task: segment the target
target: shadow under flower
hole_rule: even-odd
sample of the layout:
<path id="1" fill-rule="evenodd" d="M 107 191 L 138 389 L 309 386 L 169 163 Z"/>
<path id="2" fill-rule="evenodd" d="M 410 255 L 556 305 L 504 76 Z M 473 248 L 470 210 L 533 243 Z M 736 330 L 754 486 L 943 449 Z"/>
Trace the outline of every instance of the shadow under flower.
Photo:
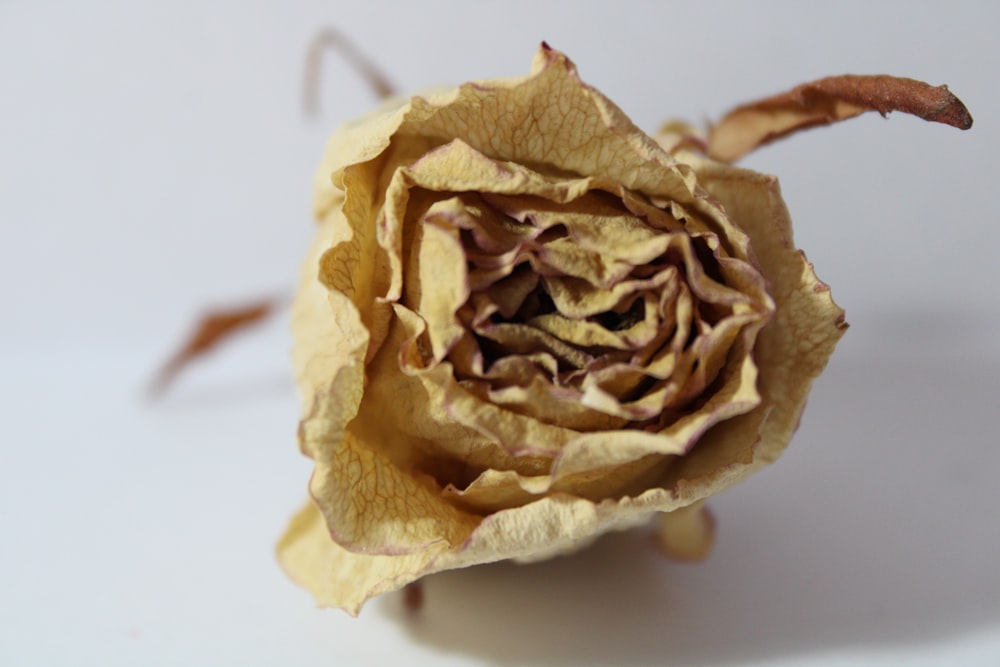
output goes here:
<path id="1" fill-rule="evenodd" d="M 398 596 L 375 602 L 381 612 L 399 621 L 415 640 L 447 653 L 469 654 L 494 665 L 548 665 L 731 664 L 851 649 L 906 650 L 996 625 L 1000 617 L 1000 533 L 995 527 L 1000 488 L 991 477 L 1000 465 L 992 424 L 1000 404 L 1000 361 L 896 360 L 853 360 L 837 361 L 817 384 L 800 433 L 778 465 L 710 502 L 719 521 L 716 550 L 705 563 L 690 565 L 664 561 L 652 546 L 649 530 L 610 535 L 580 554 L 533 565 L 503 563 L 434 575 L 426 580 L 426 605 L 419 614 L 406 614 Z"/>

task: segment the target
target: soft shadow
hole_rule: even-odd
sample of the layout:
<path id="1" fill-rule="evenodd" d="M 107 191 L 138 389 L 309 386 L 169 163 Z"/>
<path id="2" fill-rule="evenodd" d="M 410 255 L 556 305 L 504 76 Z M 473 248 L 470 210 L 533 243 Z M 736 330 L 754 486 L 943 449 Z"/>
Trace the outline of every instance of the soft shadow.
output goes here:
<path id="1" fill-rule="evenodd" d="M 428 577 L 425 609 L 414 616 L 403 611 L 400 596 L 384 598 L 374 606 L 403 625 L 414 639 L 447 653 L 469 654 L 497 665 L 559 665 L 732 664 L 855 647 L 910 647 L 960 636 L 1000 623 L 1000 537 L 994 510 L 1000 506 L 1000 490 L 993 478 L 1000 462 L 994 427 L 1000 400 L 999 363 L 847 360 L 833 365 L 817 385 L 800 433 L 780 463 L 712 502 L 719 521 L 717 551 L 702 565 L 684 565 L 661 560 L 643 531 L 607 536 L 582 554 L 534 565 L 496 564 Z"/>

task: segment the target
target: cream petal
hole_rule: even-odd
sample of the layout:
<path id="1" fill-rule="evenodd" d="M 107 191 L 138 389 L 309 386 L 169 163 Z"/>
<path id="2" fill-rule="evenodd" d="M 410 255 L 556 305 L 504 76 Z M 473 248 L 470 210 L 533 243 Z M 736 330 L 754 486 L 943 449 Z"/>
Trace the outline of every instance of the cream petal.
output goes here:
<path id="1" fill-rule="evenodd" d="M 424 224 L 417 254 L 419 259 L 417 270 L 410 274 L 411 280 L 416 279 L 418 286 L 414 291 L 417 295 L 415 300 L 416 310 L 420 312 L 427 324 L 427 330 L 435 360 L 442 361 L 450 350 L 465 333 L 465 329 L 455 316 L 470 295 L 465 257 L 457 233 L 451 233 L 434 224 Z"/>
<path id="2" fill-rule="evenodd" d="M 279 543 L 277 549 L 279 563 L 291 579 L 310 591 L 320 606 L 340 608 L 356 617 L 365 601 L 380 593 L 395 590 L 416 579 L 426 572 L 432 562 L 449 549 L 447 543 L 441 540 L 420 551 L 396 555 L 382 555 L 349 551 L 333 540 L 321 514 L 311 500 L 293 519 Z"/>
<path id="3" fill-rule="evenodd" d="M 768 280 L 776 311 L 773 320 L 761 331 L 753 353 L 760 370 L 759 388 L 765 409 L 771 411 L 763 431 L 763 442 L 759 454 L 763 461 L 773 461 L 784 448 L 798 425 L 812 381 L 823 369 L 837 342 L 846 330 L 843 311 L 832 300 L 827 286 L 818 280 L 811 265 L 793 244 L 791 223 L 776 178 L 716 163 L 693 156 L 685 156 L 698 170 L 700 182 L 712 197 L 720 202 L 729 216 L 738 221 L 750 237 L 753 250 L 764 276 Z"/>

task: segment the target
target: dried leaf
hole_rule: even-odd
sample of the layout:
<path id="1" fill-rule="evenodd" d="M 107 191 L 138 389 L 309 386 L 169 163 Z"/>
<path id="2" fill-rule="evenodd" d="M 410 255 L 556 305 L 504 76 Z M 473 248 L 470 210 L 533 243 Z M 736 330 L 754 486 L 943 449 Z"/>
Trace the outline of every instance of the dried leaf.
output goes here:
<path id="1" fill-rule="evenodd" d="M 826 78 L 801 85 L 787 92 L 739 107 L 730 112 L 711 129 L 708 141 L 708 155 L 716 160 L 732 163 L 756 148 L 804 129 L 829 124 L 875 110 L 883 116 L 892 111 L 902 111 L 929 121 L 946 124 L 965 130 L 972 126 L 973 120 L 965 105 L 944 86 L 935 87 L 912 79 L 881 75 L 873 76 L 844 75 Z"/>
<path id="2" fill-rule="evenodd" d="M 150 387 L 150 393 L 155 396 L 166 390 L 180 372 L 192 362 L 214 349 L 220 344 L 228 340 L 237 332 L 264 321 L 273 314 L 277 306 L 277 302 L 273 300 L 263 300 L 247 306 L 233 309 L 211 311 L 201 318 L 193 332 L 181 347 L 159 371 Z"/>

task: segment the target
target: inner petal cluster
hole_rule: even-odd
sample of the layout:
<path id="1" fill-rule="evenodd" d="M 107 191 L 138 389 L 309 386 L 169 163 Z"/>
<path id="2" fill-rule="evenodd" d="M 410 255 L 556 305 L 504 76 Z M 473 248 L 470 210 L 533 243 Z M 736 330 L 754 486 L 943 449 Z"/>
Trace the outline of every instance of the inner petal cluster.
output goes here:
<path id="1" fill-rule="evenodd" d="M 749 260 L 729 256 L 717 235 L 677 204 L 665 206 L 611 182 L 549 178 L 547 187 L 526 188 L 530 192 L 432 191 L 416 187 L 408 199 L 415 243 L 408 278 L 413 309 L 427 322 L 427 364 L 449 363 L 459 386 L 487 402 L 546 423 L 588 432 L 626 427 L 658 432 L 699 408 L 725 380 L 726 369 L 735 369 L 752 348 L 752 340 L 773 309 L 762 276 Z"/>

